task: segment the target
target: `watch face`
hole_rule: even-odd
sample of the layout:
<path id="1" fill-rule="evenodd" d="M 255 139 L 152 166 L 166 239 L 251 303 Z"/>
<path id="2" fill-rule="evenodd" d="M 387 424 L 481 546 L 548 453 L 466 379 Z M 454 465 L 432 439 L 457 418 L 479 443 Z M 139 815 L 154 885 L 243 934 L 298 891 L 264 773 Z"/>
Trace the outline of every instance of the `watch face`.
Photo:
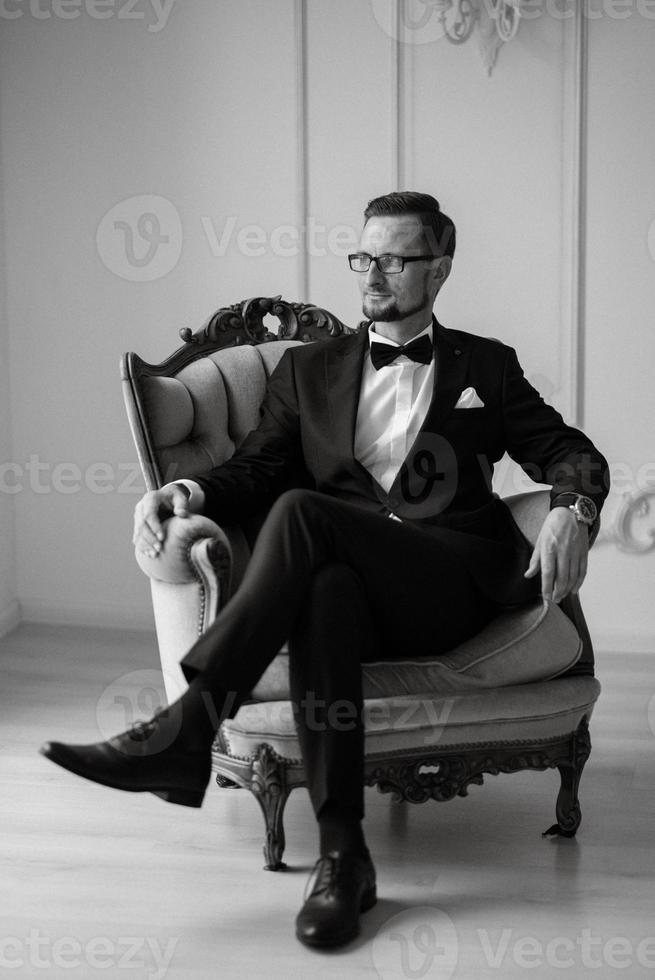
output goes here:
<path id="1" fill-rule="evenodd" d="M 576 510 L 580 520 L 586 523 L 593 523 L 597 515 L 597 509 L 594 503 L 591 499 L 584 497 L 579 497 L 576 504 Z"/>

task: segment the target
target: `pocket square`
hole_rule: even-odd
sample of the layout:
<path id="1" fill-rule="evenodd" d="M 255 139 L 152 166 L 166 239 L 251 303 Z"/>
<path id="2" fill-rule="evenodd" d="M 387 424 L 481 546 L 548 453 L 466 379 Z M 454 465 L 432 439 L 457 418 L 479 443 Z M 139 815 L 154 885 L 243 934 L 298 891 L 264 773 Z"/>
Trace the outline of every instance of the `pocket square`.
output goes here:
<path id="1" fill-rule="evenodd" d="M 474 387 L 469 387 L 463 390 L 455 406 L 456 409 L 462 409 L 479 408 L 484 407 L 484 403 L 477 393 Z"/>

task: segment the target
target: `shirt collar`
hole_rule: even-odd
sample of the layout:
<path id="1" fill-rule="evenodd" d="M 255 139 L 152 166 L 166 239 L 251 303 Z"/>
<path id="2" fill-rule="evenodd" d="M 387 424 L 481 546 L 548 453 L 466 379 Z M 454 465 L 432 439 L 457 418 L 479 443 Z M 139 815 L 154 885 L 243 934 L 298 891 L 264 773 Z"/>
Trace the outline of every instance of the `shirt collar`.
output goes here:
<path id="1" fill-rule="evenodd" d="M 386 344 L 395 347 L 400 347 L 402 345 L 375 332 L 375 324 L 373 321 L 368 328 L 369 347 L 372 342 Z M 408 343 L 414 341 L 426 334 L 432 343 L 433 340 L 433 325 L 432 320 L 421 332 L 413 337 Z"/>

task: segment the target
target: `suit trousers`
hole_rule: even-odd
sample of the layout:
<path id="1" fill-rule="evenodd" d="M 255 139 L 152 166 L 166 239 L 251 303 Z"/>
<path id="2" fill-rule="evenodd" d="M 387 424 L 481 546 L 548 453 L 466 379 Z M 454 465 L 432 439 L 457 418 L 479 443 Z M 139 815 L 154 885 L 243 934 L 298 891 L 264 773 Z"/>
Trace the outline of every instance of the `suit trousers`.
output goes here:
<path id="1" fill-rule="evenodd" d="M 282 646 L 288 640 L 291 697 L 312 804 L 317 817 L 326 802 L 348 807 L 363 815 L 363 741 L 361 663 L 367 660 L 398 659 L 440 655 L 478 632 L 499 610 L 477 587 L 452 546 L 452 531 L 446 544 L 434 530 L 401 522 L 315 491 L 296 489 L 282 493 L 271 509 L 259 533 L 243 581 L 212 624 L 180 663 L 188 681 L 197 679 L 212 698 L 219 719 L 234 715 Z"/>

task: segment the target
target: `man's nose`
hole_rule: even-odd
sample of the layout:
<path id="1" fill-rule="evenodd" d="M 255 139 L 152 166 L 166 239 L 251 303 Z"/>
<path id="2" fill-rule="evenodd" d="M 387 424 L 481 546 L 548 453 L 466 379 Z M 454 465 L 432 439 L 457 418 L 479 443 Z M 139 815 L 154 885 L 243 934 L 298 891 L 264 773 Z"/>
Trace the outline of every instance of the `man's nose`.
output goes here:
<path id="1" fill-rule="evenodd" d="M 367 273 L 366 274 L 366 283 L 371 285 L 385 281 L 385 276 L 380 270 L 376 261 L 372 260 Z"/>

